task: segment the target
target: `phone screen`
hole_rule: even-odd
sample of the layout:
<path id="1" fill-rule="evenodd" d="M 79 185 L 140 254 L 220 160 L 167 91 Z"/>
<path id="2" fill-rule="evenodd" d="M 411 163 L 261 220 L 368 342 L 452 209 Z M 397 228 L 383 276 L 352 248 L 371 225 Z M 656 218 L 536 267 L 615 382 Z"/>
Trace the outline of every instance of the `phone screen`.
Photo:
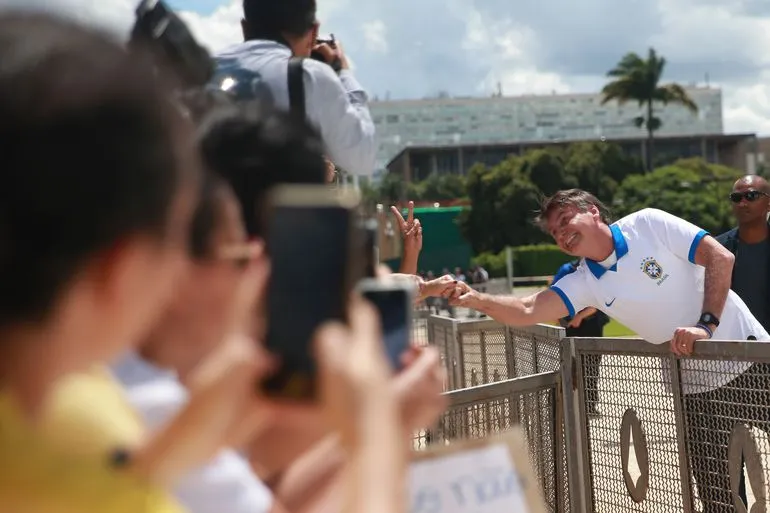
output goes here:
<path id="1" fill-rule="evenodd" d="M 279 370 L 264 383 L 265 391 L 272 394 L 299 399 L 311 399 L 315 392 L 315 365 L 312 348 L 313 337 L 319 325 L 329 320 L 345 321 L 351 283 L 349 277 L 349 253 L 352 227 L 350 210 L 336 206 L 291 207 L 278 205 L 271 212 L 268 222 L 267 247 L 271 263 L 271 273 L 267 301 L 268 324 L 265 343 L 268 350 L 279 357 Z"/>
<path id="2" fill-rule="evenodd" d="M 394 369 L 399 371 L 402 367 L 401 362 L 401 356 L 410 346 L 409 308 L 411 307 L 408 294 L 405 290 L 392 289 L 388 290 L 375 290 L 363 290 L 362 295 L 374 305 L 380 313 L 383 331 L 384 343 L 388 357 Z"/>

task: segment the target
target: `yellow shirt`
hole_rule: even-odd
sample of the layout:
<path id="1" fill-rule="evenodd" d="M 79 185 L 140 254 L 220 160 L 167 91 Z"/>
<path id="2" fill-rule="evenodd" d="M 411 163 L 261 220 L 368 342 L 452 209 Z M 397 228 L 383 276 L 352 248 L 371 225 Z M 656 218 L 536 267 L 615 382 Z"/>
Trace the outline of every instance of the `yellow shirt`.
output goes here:
<path id="1" fill-rule="evenodd" d="M 141 435 L 141 426 L 123 401 L 119 389 L 106 375 L 82 374 L 64 382 L 53 395 L 39 428 L 26 423 L 10 394 L 0 392 L 0 509 L 5 513 L 183 513 L 181 509 L 166 492 L 114 469 L 109 462 L 109 450 L 123 442 L 130 442 Z"/>
<path id="2" fill-rule="evenodd" d="M 135 413 L 126 399 L 123 390 L 106 369 L 95 367 L 90 372 L 71 374 L 58 382 L 44 407 L 44 413 L 39 426 L 43 435 L 62 450 L 77 454 L 102 458 L 118 448 L 129 448 L 138 445 L 145 434 L 145 429 L 139 416 Z"/>

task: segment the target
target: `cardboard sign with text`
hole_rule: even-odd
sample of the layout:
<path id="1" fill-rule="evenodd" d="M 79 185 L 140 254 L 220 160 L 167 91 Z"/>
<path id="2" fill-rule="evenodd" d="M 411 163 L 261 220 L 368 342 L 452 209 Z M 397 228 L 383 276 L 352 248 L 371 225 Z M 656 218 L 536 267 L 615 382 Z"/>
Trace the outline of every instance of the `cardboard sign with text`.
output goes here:
<path id="1" fill-rule="evenodd" d="M 517 428 L 499 436 L 476 440 L 461 441 L 415 453 L 410 465 L 408 483 L 409 513 L 545 513 L 546 509 L 537 480 L 528 458 L 528 451 L 521 433 Z"/>

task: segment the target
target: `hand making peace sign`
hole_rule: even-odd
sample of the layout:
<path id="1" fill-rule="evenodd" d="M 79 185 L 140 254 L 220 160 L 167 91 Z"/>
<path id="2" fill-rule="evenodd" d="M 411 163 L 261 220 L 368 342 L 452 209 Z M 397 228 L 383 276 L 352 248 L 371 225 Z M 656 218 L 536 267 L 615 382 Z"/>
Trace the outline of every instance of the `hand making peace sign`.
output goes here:
<path id="1" fill-rule="evenodd" d="M 410 254 L 419 253 L 422 248 L 422 228 L 419 220 L 414 218 L 414 201 L 408 201 L 407 218 L 405 220 L 399 208 L 395 206 L 391 206 L 391 211 L 396 218 L 403 238 L 404 248 L 404 254 Z"/>

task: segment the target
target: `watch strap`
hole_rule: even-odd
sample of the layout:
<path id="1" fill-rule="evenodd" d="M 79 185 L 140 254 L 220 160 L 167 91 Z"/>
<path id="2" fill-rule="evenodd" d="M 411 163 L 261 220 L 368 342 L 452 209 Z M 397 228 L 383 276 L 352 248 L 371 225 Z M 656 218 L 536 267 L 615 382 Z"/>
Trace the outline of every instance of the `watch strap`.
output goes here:
<path id="1" fill-rule="evenodd" d="M 705 312 L 701 314 L 698 323 L 708 325 L 713 325 L 716 327 L 718 327 L 720 323 L 719 318 L 709 312 Z"/>

